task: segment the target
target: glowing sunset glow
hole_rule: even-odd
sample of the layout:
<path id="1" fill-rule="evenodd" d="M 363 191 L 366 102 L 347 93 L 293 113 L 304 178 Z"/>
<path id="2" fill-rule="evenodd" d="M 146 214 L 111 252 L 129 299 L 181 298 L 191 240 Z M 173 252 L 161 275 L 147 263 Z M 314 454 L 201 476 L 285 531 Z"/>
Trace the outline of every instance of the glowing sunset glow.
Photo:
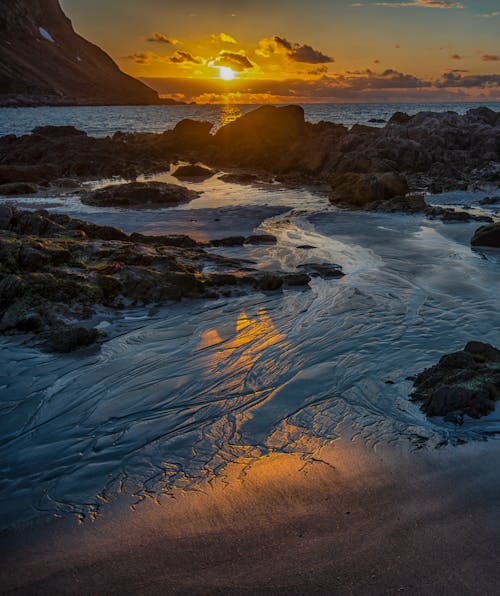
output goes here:
<path id="1" fill-rule="evenodd" d="M 101 8 L 76 0 L 62 0 L 63 7 L 78 26 L 78 32 L 106 49 L 125 72 L 141 79 L 164 97 L 201 104 L 322 103 L 494 101 L 500 100 L 500 61 L 498 0 L 387 1 L 319 0 L 303 3 L 278 0 L 270 4 L 252 0 L 242 5 L 227 1 L 215 7 L 199 0 L 174 1 L 167 7 L 158 0 L 127 3 L 127 11 L 120 11 L 119 0 L 107 0 Z"/>
<path id="2" fill-rule="evenodd" d="M 225 81 L 230 81 L 235 79 L 236 75 L 234 71 L 229 67 L 227 67 L 221 66 L 223 67 L 218 67 L 219 69 L 219 78 Z"/>

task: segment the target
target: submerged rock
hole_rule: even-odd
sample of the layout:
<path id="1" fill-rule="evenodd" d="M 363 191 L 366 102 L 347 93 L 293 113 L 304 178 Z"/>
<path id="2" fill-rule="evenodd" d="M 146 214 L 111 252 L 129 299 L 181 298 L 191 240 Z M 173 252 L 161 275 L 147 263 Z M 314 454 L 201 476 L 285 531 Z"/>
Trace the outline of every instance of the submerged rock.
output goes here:
<path id="1" fill-rule="evenodd" d="M 254 183 L 258 180 L 258 176 L 253 174 L 248 174 L 244 173 L 240 174 L 234 173 L 225 174 L 219 177 L 219 180 L 223 181 L 227 183 L 234 184 L 249 185 Z"/>
<path id="2" fill-rule="evenodd" d="M 417 376 L 414 382 L 414 390 L 411 396 L 412 401 L 420 402 L 422 411 L 429 416 L 442 416 L 451 421 L 461 423 L 464 415 L 474 418 L 479 418 L 492 412 L 495 407 L 495 402 L 500 399 L 500 350 L 488 344 L 474 341 L 468 343 L 462 351 L 443 356 L 437 365 L 425 370 Z"/>
<path id="3" fill-rule="evenodd" d="M 67 325 L 59 327 L 48 333 L 47 346 L 50 351 L 61 353 L 69 353 L 82 348 L 87 347 L 95 343 L 99 337 L 99 333 L 96 329 L 83 327 L 78 325 Z"/>
<path id="4" fill-rule="evenodd" d="M 199 193 L 178 185 L 156 182 L 135 182 L 131 183 L 116 185 L 111 185 L 97 190 L 82 197 L 82 202 L 89 205 L 100 206 L 117 206 L 135 208 L 141 208 L 154 206 L 173 206 L 192 201 L 199 196 Z"/>
<path id="5" fill-rule="evenodd" d="M 324 279 L 340 278 L 345 275 L 342 270 L 341 266 L 335 264 L 329 263 L 307 263 L 305 264 L 299 265 L 299 269 L 306 273 L 312 277 L 320 277 Z"/>

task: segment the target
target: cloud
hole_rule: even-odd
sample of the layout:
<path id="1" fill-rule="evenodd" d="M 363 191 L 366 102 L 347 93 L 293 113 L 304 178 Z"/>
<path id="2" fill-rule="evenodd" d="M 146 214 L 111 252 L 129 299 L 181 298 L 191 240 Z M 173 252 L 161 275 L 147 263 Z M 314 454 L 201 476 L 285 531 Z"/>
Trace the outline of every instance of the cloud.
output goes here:
<path id="1" fill-rule="evenodd" d="M 482 17 L 483 18 L 492 18 L 500 16 L 500 11 L 496 11 L 494 12 L 479 14 L 478 16 Z"/>
<path id="2" fill-rule="evenodd" d="M 197 64 L 201 64 L 202 60 L 193 56 L 190 52 L 185 51 L 177 50 L 173 55 L 168 58 L 169 62 L 176 64 L 188 63 Z"/>
<path id="3" fill-rule="evenodd" d="M 356 7 L 378 6 L 395 8 L 404 7 L 438 8 L 439 9 L 464 8 L 463 3 L 459 1 L 445 0 L 409 0 L 411 1 L 395 2 L 360 2 L 352 4 L 351 6 Z"/>
<path id="4" fill-rule="evenodd" d="M 240 53 L 221 51 L 218 55 L 209 62 L 209 65 L 215 67 L 227 67 L 237 72 L 242 72 L 255 67 L 244 53 Z"/>
<path id="5" fill-rule="evenodd" d="M 500 61 L 500 55 L 485 54 L 481 56 L 481 60 L 485 62 L 495 62 Z"/>
<path id="6" fill-rule="evenodd" d="M 153 52 L 137 52 L 131 55 L 125 57 L 128 59 L 133 60 L 136 64 L 145 65 L 150 65 L 155 62 L 160 62 L 168 60 L 165 56 L 160 56 Z"/>
<path id="7" fill-rule="evenodd" d="M 307 44 L 292 43 L 284 37 L 276 36 L 264 39 L 259 42 L 259 47 L 256 53 L 263 57 L 268 58 L 275 54 L 282 54 L 292 61 L 311 64 L 324 64 L 334 62 L 334 58 L 327 55 Z"/>
<path id="8" fill-rule="evenodd" d="M 222 32 L 218 34 L 212 34 L 210 37 L 212 43 L 219 43 L 236 44 L 238 43 L 236 39 L 230 35 L 223 32 Z"/>
<path id="9" fill-rule="evenodd" d="M 422 103 L 428 101 L 453 101 L 481 99 L 494 101 L 500 99 L 500 75 L 468 75 L 458 71 L 449 71 L 436 80 L 421 79 L 414 75 L 389 69 L 379 73 L 367 69 L 339 74 L 332 74 L 313 79 L 290 78 L 283 80 L 255 79 L 234 81 L 231 91 L 231 95 L 227 95 L 227 86 L 218 79 L 205 80 L 193 78 L 146 79 L 146 82 L 163 94 L 183 93 L 189 101 L 205 102 L 262 103 L 317 103 L 346 101 L 359 102 L 396 102 L 413 101 Z"/>
<path id="10" fill-rule="evenodd" d="M 162 43 L 171 45 L 175 45 L 179 43 L 179 40 L 169 38 L 163 34 L 158 32 L 154 32 L 147 40 L 149 42 L 158 43 Z"/>
<path id="11" fill-rule="evenodd" d="M 462 74 L 451 71 L 443 74 L 440 80 L 434 82 L 437 88 L 455 87 L 458 88 L 475 88 L 480 89 L 496 87 L 500 87 L 500 74 L 482 75 L 470 75 L 462 76 Z"/>
<path id="12" fill-rule="evenodd" d="M 451 56 L 450 54 L 450 59 L 457 60 L 461 60 L 464 58 L 461 55 L 457 54 L 452 54 Z"/>

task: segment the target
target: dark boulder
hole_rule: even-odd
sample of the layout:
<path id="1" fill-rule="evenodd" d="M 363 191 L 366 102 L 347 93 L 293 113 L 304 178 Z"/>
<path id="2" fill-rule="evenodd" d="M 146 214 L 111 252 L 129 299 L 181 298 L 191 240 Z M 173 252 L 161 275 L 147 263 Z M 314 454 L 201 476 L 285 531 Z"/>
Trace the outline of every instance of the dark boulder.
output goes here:
<path id="1" fill-rule="evenodd" d="M 200 165 L 190 164 L 191 165 L 180 166 L 174 171 L 172 175 L 177 178 L 181 180 L 203 180 L 212 177 L 216 172 L 208 168 Z"/>
<path id="2" fill-rule="evenodd" d="M 61 353 L 69 353 L 82 348 L 87 347 L 95 343 L 99 337 L 99 332 L 95 329 L 85 327 L 76 325 L 66 325 L 56 328 L 48 333 L 47 342 L 47 346 L 50 351 Z"/>
<path id="3" fill-rule="evenodd" d="M 38 191 L 38 187 L 34 184 L 26 182 L 14 182 L 12 183 L 0 184 L 0 195 L 7 196 L 15 196 L 36 194 Z"/>
<path id="4" fill-rule="evenodd" d="M 482 246 L 487 247 L 500 248 L 500 223 L 493 223 L 493 224 L 480 227 L 475 233 L 471 241 L 472 246 Z"/>
<path id="5" fill-rule="evenodd" d="M 298 269 L 300 269 L 312 277 L 319 277 L 325 279 L 330 279 L 343 277 L 344 273 L 342 272 L 342 268 L 338 265 L 330 263 L 308 263 L 299 265 Z"/>
<path id="6" fill-rule="evenodd" d="M 98 206 L 117 206 L 133 208 L 144 208 L 152 205 L 165 206 L 172 206 L 189 202 L 198 197 L 199 193 L 178 185 L 155 182 L 135 182 L 125 184 L 113 185 L 97 190 L 82 197 L 82 202 L 86 204 Z"/>
<path id="7" fill-rule="evenodd" d="M 500 400 L 500 350 L 488 344 L 474 341 L 467 344 L 463 351 L 443 356 L 437 365 L 425 370 L 417 376 L 414 382 L 414 390 L 411 396 L 412 401 L 420 402 L 422 410 L 429 416 L 442 416 L 451 421 L 461 423 L 464 415 L 476 418 L 487 415 L 494 410 L 496 401 Z"/>

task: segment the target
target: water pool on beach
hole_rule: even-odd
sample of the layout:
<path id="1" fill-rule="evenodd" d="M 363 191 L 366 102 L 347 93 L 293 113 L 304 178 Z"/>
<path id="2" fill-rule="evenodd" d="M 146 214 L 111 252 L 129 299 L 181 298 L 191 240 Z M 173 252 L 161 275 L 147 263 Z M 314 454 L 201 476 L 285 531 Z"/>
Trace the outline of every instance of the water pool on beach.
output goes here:
<path id="1" fill-rule="evenodd" d="M 22 338 L 0 340 L 0 498 L 2 527 L 48 514 L 93 514 L 119 491 L 143 497 L 167 493 L 172 486 L 195 489 L 223 472 L 228 462 L 249 462 L 270 453 L 294 453 L 310 459 L 324 446 L 339 438 L 358 441 L 371 448 L 394 443 L 406 449 L 428 448 L 495 436 L 500 430 L 500 412 L 458 428 L 439 419 L 429 420 L 407 399 L 412 385 L 408 377 L 473 339 L 496 343 L 500 321 L 499 261 L 494 255 L 470 250 L 469 242 L 477 223 L 445 224 L 418 216 L 338 211 L 308 190 L 226 186 L 214 179 L 203 184 L 204 196 L 182 209 L 136 212 L 113 209 L 101 211 L 83 206 L 76 197 L 58 198 L 60 210 L 97 221 L 158 233 L 175 231 L 181 217 L 197 217 L 208 235 L 218 228 L 220 211 L 233 210 L 223 235 L 230 235 L 231 221 L 245 220 L 250 231 L 255 228 L 277 235 L 278 245 L 224 250 L 228 256 L 248 257 L 261 268 L 293 270 L 305 262 L 340 263 L 347 275 L 340 280 L 314 280 L 310 289 L 210 301 L 187 302 L 169 307 L 130 310 L 117 317 L 101 312 L 109 337 L 99 352 L 59 356 L 43 353 L 23 344 Z M 234 192 L 240 199 L 231 207 Z"/>

